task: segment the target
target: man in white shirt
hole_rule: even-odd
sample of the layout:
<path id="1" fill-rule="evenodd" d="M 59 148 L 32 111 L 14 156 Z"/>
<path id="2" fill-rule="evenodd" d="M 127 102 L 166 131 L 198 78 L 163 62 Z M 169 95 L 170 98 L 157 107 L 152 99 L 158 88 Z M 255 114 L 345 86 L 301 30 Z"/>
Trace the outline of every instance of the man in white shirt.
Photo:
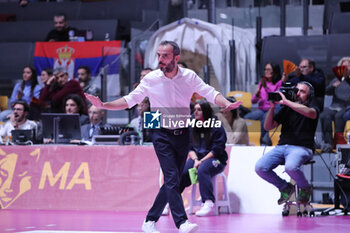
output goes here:
<path id="1" fill-rule="evenodd" d="M 190 115 L 190 101 L 194 91 L 207 99 L 208 101 L 216 104 L 228 110 L 238 108 L 241 102 L 232 103 L 228 101 L 218 92 L 212 87 L 204 83 L 200 77 L 196 75 L 194 71 L 184 68 L 180 68 L 177 64 L 180 58 L 180 48 L 175 42 L 169 41 L 164 41 L 160 43 L 157 52 L 159 69 L 152 71 L 143 78 L 138 86 L 128 95 L 113 101 L 102 103 L 98 97 L 85 94 L 92 104 L 100 108 L 112 110 L 119 110 L 130 108 L 136 104 L 141 103 L 143 99 L 147 96 L 150 101 L 152 111 L 160 111 L 162 117 L 167 116 L 174 116 L 174 120 L 177 116 Z M 153 144 L 164 175 L 164 184 L 160 189 L 158 194 L 142 226 L 142 230 L 147 233 L 159 232 L 156 227 L 156 223 L 161 215 L 164 208 L 167 202 L 169 203 L 173 218 L 176 226 L 180 233 L 191 233 L 198 230 L 198 225 L 189 222 L 184 208 L 183 202 L 179 188 L 180 177 L 184 167 L 187 158 L 189 145 L 189 130 L 185 127 L 174 127 L 174 125 L 167 127 L 164 126 L 159 129 L 153 130 L 152 137 Z"/>
<path id="2" fill-rule="evenodd" d="M 28 129 L 33 129 L 37 132 L 37 124 L 33 121 L 27 119 L 28 114 L 29 112 L 29 108 L 28 104 L 24 101 L 19 100 L 15 102 L 12 108 L 13 112 L 10 116 L 10 118 L 4 125 L 1 129 L 0 132 L 0 136 L 4 138 L 7 137 L 11 137 L 12 135 L 12 130 L 19 129 L 27 130 Z"/>

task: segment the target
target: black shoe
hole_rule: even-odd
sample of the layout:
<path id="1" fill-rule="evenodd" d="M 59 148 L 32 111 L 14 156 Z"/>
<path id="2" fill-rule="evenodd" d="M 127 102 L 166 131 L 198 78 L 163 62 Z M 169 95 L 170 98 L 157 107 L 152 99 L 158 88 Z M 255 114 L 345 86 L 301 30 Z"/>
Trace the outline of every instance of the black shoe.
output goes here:
<path id="1" fill-rule="evenodd" d="M 280 205 L 288 201 L 291 197 L 295 191 L 295 186 L 290 183 L 288 183 L 288 186 L 284 189 L 279 192 L 281 192 L 281 196 L 278 201 L 279 206 Z"/>

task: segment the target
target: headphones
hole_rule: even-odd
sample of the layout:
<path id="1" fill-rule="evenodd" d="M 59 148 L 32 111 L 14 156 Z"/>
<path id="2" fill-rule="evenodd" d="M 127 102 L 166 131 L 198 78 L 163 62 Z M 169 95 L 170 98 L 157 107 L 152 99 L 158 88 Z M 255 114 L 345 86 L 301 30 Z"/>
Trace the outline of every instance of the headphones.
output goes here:
<path id="1" fill-rule="evenodd" d="M 298 82 L 298 84 L 303 84 L 307 86 L 308 86 L 309 90 L 307 98 L 308 98 L 308 102 L 310 103 L 313 99 L 315 95 L 315 91 L 314 88 L 311 83 L 310 83 L 306 81 L 300 81 L 302 82 Z"/>

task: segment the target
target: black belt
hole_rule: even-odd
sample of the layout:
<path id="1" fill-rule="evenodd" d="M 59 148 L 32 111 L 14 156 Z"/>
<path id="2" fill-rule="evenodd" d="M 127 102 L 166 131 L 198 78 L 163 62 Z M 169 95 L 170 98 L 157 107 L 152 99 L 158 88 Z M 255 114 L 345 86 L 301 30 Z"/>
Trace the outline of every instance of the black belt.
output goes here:
<path id="1" fill-rule="evenodd" d="M 188 132 L 188 128 L 174 129 L 161 128 L 161 130 L 167 133 L 177 136 L 182 135 Z"/>

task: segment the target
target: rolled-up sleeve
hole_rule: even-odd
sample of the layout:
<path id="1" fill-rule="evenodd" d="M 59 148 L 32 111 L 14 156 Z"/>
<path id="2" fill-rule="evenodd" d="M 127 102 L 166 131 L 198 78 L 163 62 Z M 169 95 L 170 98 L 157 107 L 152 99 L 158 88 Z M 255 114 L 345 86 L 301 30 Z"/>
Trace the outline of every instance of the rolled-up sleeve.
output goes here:
<path id="1" fill-rule="evenodd" d="M 145 85 L 141 80 L 141 83 L 131 92 L 128 95 L 124 96 L 124 98 L 127 103 L 129 108 L 130 108 L 137 104 L 141 103 L 146 96 L 147 96 L 146 93 Z"/>
<path id="2" fill-rule="evenodd" d="M 215 99 L 218 94 L 220 94 L 219 92 L 215 90 L 215 88 L 205 83 L 204 82 L 199 76 L 195 75 L 195 77 L 193 77 L 193 81 L 192 83 L 195 90 L 198 94 L 204 97 L 210 102 L 215 104 Z"/>

